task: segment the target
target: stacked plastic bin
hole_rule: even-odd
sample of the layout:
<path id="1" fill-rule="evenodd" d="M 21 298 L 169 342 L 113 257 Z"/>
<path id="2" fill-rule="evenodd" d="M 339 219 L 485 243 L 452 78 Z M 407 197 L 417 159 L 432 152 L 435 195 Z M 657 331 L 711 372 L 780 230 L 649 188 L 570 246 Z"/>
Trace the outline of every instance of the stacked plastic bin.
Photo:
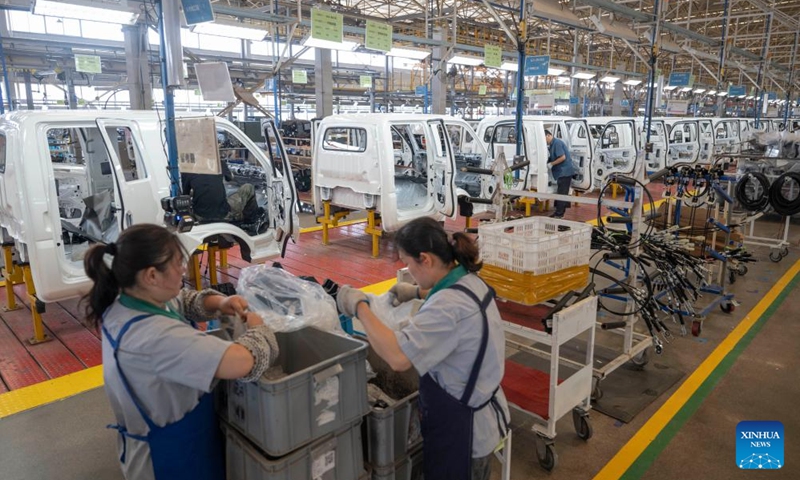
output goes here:
<path id="1" fill-rule="evenodd" d="M 422 442 L 418 401 L 418 374 L 413 370 L 399 373 L 394 371 L 370 348 L 368 354 L 368 360 L 376 376 L 370 383 L 380 388 L 383 393 L 396 400 L 390 404 L 380 401 L 374 402 L 371 410 L 366 416 L 364 424 L 365 453 L 372 480 L 422 480 Z"/>
<path id="2" fill-rule="evenodd" d="M 280 351 L 276 366 L 255 383 L 225 382 L 218 386 L 217 407 L 226 441 L 227 480 L 355 480 L 369 478 L 364 466 L 362 442 L 362 421 L 369 408 L 366 392 L 366 367 L 367 345 L 360 341 L 309 328 L 277 335 Z"/>

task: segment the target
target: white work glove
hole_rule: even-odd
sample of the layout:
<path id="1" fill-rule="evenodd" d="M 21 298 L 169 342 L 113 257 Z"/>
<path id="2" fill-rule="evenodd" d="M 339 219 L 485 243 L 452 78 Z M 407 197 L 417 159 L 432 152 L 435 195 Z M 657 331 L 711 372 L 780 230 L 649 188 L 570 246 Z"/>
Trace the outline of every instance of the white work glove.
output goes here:
<path id="1" fill-rule="evenodd" d="M 350 317 L 355 317 L 357 313 L 358 303 L 365 302 L 369 303 L 367 296 L 360 290 L 347 285 L 339 286 L 339 289 L 337 295 L 337 305 L 339 312 Z"/>
<path id="2" fill-rule="evenodd" d="M 405 282 L 398 282 L 388 291 L 394 298 L 391 304 L 396 307 L 403 303 L 420 298 L 418 286 Z"/>
<path id="3" fill-rule="evenodd" d="M 552 171 L 553 164 L 550 162 L 546 163 L 548 171 Z"/>

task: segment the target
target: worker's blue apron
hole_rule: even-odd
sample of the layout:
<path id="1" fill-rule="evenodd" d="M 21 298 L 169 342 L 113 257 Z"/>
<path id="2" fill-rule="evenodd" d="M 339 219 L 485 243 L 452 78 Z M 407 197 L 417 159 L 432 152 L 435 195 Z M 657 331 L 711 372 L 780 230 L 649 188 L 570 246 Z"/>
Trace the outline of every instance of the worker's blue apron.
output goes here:
<path id="1" fill-rule="evenodd" d="M 118 350 L 123 337 L 132 325 L 151 316 L 148 314 L 135 317 L 127 322 L 122 328 L 117 338 L 113 339 L 107 329 L 103 326 L 103 332 L 113 348 L 116 367 L 125 388 L 137 409 L 148 426 L 149 431 L 146 436 L 129 433 L 124 425 L 111 425 L 107 428 L 117 429 L 122 437 L 123 445 L 120 462 L 125 464 L 127 437 L 149 443 L 155 480 L 225 480 L 225 472 L 223 442 L 213 406 L 213 396 L 208 393 L 204 394 L 195 408 L 184 415 L 182 419 L 162 427 L 157 426 L 146 413 L 138 401 L 118 361 Z"/>
<path id="2" fill-rule="evenodd" d="M 497 416 L 501 437 L 505 436 L 508 423 L 504 413 L 495 397 L 497 388 L 488 401 L 477 407 L 470 407 L 469 402 L 474 390 L 487 348 L 489 333 L 488 319 L 486 310 L 494 297 L 494 292 L 491 287 L 482 301 L 470 290 L 462 285 L 456 284 L 448 287 L 465 293 L 479 305 L 482 316 L 482 333 L 479 350 L 464 391 L 460 399 L 456 399 L 439 386 L 429 373 L 420 378 L 419 398 L 423 443 L 424 473 L 425 479 L 440 480 L 471 480 L 471 473 L 474 413 L 491 403 Z"/>

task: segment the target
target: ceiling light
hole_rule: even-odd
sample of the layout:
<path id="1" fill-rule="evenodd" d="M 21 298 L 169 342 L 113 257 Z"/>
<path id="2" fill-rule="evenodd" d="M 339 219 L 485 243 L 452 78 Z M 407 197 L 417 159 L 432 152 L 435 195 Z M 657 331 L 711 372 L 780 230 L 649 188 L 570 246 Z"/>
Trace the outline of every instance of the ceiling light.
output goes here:
<path id="1" fill-rule="evenodd" d="M 716 94 L 716 95 L 722 97 L 727 96 L 727 92 L 723 91 L 721 91 Z"/>
<path id="2" fill-rule="evenodd" d="M 624 85 L 635 86 L 637 86 L 641 84 L 643 80 L 629 79 L 623 82 Z"/>
<path id="3" fill-rule="evenodd" d="M 717 91 L 715 90 L 710 90 L 708 93 L 708 95 L 713 95 L 717 94 Z"/>
<path id="4" fill-rule="evenodd" d="M 500 67 L 500 69 L 510 71 L 514 71 L 514 72 L 518 71 L 518 63 L 514 62 L 503 62 Z"/>
<path id="5" fill-rule="evenodd" d="M 549 67 L 548 69 L 548 73 L 546 73 L 550 76 L 558 76 L 563 74 L 566 70 L 564 69 Z"/>
<path id="6" fill-rule="evenodd" d="M 619 77 L 609 76 L 605 76 L 600 79 L 600 82 L 607 83 L 615 83 L 619 81 L 620 79 Z"/>
<path id="7" fill-rule="evenodd" d="M 427 50 L 404 48 L 393 47 L 384 55 L 413 59 L 418 60 L 422 60 L 426 58 L 431 55 L 431 51 Z"/>
<path id="8" fill-rule="evenodd" d="M 576 72 L 571 75 L 572 78 L 581 79 L 586 80 L 594 78 L 597 74 L 592 72 L 587 72 L 583 71 L 585 72 Z"/>
<path id="9" fill-rule="evenodd" d="M 688 92 L 692 90 L 692 87 L 684 87 L 679 90 L 679 92 L 683 93 Z"/>
<path id="10" fill-rule="evenodd" d="M 359 44 L 355 42 L 349 41 L 335 42 L 326 40 L 316 39 L 309 36 L 303 43 L 304 46 L 311 47 L 335 50 L 352 51 L 358 48 Z"/>
<path id="11" fill-rule="evenodd" d="M 484 62 L 483 58 L 461 55 L 454 55 L 448 62 L 450 63 L 471 66 L 477 66 L 483 64 Z"/>
<path id="12" fill-rule="evenodd" d="M 68 2 L 45 0 L 34 0 L 33 13 L 37 15 L 44 15 L 52 17 L 76 19 L 127 25 L 134 25 L 140 14 L 128 9 L 127 0 L 121 0 L 103 3 L 101 8 L 97 3 L 84 0 L 72 0 Z"/>
<path id="13" fill-rule="evenodd" d="M 695 89 L 694 88 L 693 93 L 697 94 L 701 94 L 705 92 L 707 90 L 700 88 L 699 89 Z"/>
<path id="14" fill-rule="evenodd" d="M 674 86 L 666 86 L 662 88 L 664 89 L 662 90 L 667 91 L 671 91 L 676 89 L 678 87 Z"/>
<path id="15" fill-rule="evenodd" d="M 253 41 L 262 41 L 267 34 L 267 30 L 248 26 L 244 24 L 236 23 L 226 23 L 215 21 L 197 24 L 190 27 L 190 30 L 194 33 L 215 36 L 234 38 Z"/>

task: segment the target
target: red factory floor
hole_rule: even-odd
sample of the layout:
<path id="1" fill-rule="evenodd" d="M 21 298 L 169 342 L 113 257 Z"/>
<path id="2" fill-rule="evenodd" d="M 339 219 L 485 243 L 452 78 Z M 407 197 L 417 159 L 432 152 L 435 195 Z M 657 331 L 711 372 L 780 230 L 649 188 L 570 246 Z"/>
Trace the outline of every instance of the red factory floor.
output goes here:
<path id="1" fill-rule="evenodd" d="M 0 393 L 34 384 L 101 364 L 101 344 L 97 332 L 84 326 L 77 299 L 48 304 L 42 316 L 47 335 L 53 340 L 32 346 L 27 340 L 33 335 L 32 319 L 23 284 L 14 287 L 20 309 L 13 311 L 0 311 Z M 303 233 L 297 244 L 289 243 L 286 258 L 275 258 L 292 274 L 313 276 L 321 282 L 328 278 L 338 283 L 362 287 L 393 278 L 401 264 L 395 260 L 394 249 L 390 236 L 384 236 L 380 241 L 380 257 L 371 257 L 371 239 L 364 231 L 364 222 L 331 229 L 329 246 L 322 245 L 320 230 Z M 228 256 L 229 267 L 220 270 L 220 282 L 236 282 L 241 269 L 249 265 L 240 258 L 238 249 L 230 249 Z M 567 220 L 586 221 L 596 217 L 596 207 L 591 205 L 570 208 L 566 216 Z M 446 223 L 447 228 L 453 231 L 464 228 L 464 219 L 460 217 L 455 221 Z M 0 289 L 0 305 L 7 305 L 4 289 Z M 207 266 L 204 258 L 201 270 L 207 282 Z M 650 189 L 654 196 L 661 190 L 660 185 Z"/>

